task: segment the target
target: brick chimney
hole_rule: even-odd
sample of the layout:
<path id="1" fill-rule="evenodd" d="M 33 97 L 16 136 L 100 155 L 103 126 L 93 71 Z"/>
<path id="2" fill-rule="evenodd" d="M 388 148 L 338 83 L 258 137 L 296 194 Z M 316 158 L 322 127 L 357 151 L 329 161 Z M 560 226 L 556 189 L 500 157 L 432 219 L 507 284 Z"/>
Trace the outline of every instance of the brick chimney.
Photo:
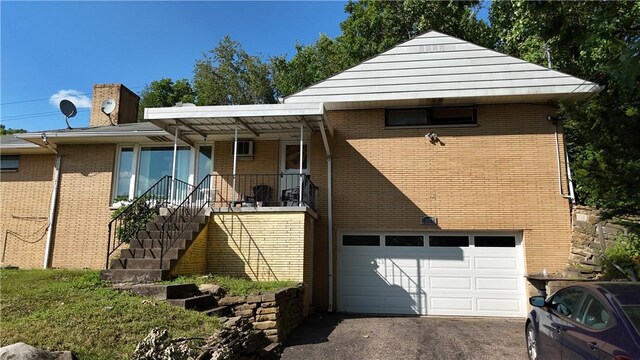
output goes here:
<path id="1" fill-rule="evenodd" d="M 93 87 L 93 96 L 90 121 L 90 127 L 107 126 L 112 124 L 120 124 L 133 123 L 137 122 L 139 101 L 140 97 L 122 84 L 95 84 Z M 107 115 L 102 112 L 101 107 L 103 101 L 110 98 L 114 99 L 116 103 L 115 109 L 110 115 L 111 121 Z"/>

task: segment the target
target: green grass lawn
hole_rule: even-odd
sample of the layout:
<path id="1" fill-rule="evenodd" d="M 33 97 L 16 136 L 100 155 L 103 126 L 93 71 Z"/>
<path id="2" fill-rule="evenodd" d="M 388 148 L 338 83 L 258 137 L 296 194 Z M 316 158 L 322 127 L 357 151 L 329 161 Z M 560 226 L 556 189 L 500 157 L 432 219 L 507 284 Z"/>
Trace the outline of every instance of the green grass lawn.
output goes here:
<path id="1" fill-rule="evenodd" d="M 255 294 L 275 291 L 286 287 L 295 285 L 296 281 L 254 281 L 226 276 L 209 275 L 205 276 L 199 275 L 194 275 L 190 276 L 180 276 L 175 279 L 168 281 L 164 281 L 163 283 L 175 284 L 194 283 L 198 285 L 205 284 L 217 284 L 226 290 L 228 295 L 234 296 Z"/>
<path id="2" fill-rule="evenodd" d="M 172 337 L 208 337 L 220 326 L 217 318 L 203 315 L 197 312 L 184 310 L 165 303 L 124 293 L 120 293 L 109 288 L 100 281 L 98 271 L 75 270 L 0 270 L 0 347 L 21 341 L 37 347 L 53 350 L 72 350 L 82 359 L 129 359 L 138 342 L 154 327 L 167 327 Z M 152 303 L 143 303 L 145 299 Z"/>

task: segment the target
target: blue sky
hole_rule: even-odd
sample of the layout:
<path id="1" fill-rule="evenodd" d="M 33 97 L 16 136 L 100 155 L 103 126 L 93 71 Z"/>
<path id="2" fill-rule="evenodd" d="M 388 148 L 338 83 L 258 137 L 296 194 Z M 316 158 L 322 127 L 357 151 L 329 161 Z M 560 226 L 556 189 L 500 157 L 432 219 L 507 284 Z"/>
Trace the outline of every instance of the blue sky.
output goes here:
<path id="1" fill-rule="evenodd" d="M 194 61 L 202 57 L 202 52 L 212 49 L 225 34 L 241 43 L 245 50 L 251 54 L 261 53 L 265 56 L 283 54 L 294 55 L 296 41 L 305 44 L 313 43 L 322 32 L 333 38 L 340 33 L 339 24 L 347 17 L 343 10 L 344 2 L 100 2 L 14 2 L 0 1 L 1 46 L 0 55 L 0 122 L 8 128 L 22 128 L 32 131 L 65 127 L 64 117 L 50 100 L 53 95 L 58 94 L 58 102 L 63 90 L 74 90 L 90 98 L 93 83 L 121 83 L 138 93 L 149 82 L 165 77 L 191 79 Z M 84 100 L 76 94 L 79 113 L 69 121 L 73 127 L 87 126 L 89 117 L 88 99 Z"/>

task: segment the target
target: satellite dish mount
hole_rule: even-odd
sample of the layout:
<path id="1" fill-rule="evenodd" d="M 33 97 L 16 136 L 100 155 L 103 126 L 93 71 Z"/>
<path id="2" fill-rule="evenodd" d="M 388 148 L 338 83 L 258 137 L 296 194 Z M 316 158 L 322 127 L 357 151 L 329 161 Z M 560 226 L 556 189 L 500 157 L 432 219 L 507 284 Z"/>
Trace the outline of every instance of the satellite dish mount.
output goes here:
<path id="1" fill-rule="evenodd" d="M 102 102 L 101 109 L 102 112 L 109 117 L 109 120 L 112 126 L 116 126 L 115 125 L 111 119 L 110 115 L 115 109 L 116 105 L 116 101 L 112 98 L 108 98 Z"/>
<path id="2" fill-rule="evenodd" d="M 65 99 L 60 102 L 59 106 L 61 111 L 65 116 L 65 120 L 67 127 L 67 129 L 72 129 L 68 122 L 68 118 L 74 117 L 77 113 L 77 109 L 76 106 L 70 101 Z"/>

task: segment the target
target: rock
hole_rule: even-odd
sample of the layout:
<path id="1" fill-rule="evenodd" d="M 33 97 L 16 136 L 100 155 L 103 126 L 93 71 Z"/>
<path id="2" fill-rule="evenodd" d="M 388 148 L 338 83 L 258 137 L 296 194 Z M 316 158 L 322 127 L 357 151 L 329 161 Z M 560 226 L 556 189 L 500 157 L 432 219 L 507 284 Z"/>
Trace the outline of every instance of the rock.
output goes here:
<path id="1" fill-rule="evenodd" d="M 226 294 L 226 290 L 218 285 L 214 284 L 203 284 L 199 286 L 199 290 L 204 293 L 210 293 L 215 297 L 224 297 Z"/>
<path id="2" fill-rule="evenodd" d="M 69 351 L 60 351 L 52 352 L 31 346 L 22 342 L 17 343 L 0 348 L 0 360 L 76 360 L 78 359 L 76 355 Z"/>
<path id="3" fill-rule="evenodd" d="M 132 356 L 133 360 L 194 360 L 198 358 L 199 352 L 197 348 L 191 344 L 190 340 L 180 338 L 172 340 L 167 330 L 159 328 L 154 328 L 137 346 Z"/>

